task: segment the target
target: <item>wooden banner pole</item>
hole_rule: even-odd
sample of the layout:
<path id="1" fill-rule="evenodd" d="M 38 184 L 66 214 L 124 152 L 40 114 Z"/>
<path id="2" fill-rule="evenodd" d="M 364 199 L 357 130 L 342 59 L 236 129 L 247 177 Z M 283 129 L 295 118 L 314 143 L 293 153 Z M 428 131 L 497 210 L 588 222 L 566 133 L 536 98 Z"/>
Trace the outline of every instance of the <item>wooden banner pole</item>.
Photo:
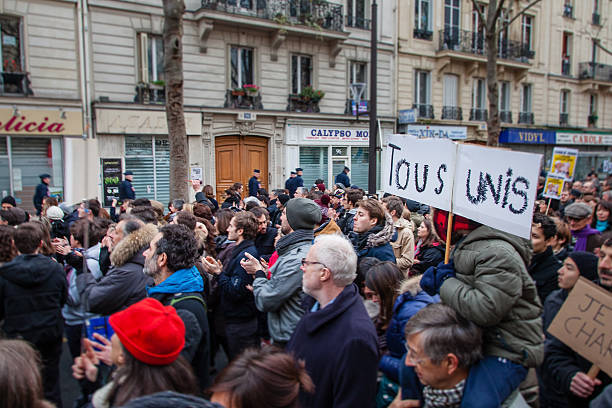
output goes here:
<path id="1" fill-rule="evenodd" d="M 446 264 L 448 264 L 450 256 L 451 237 L 453 226 L 453 213 L 449 212 L 447 229 L 446 238 L 445 257 L 444 262 Z"/>
<path id="2" fill-rule="evenodd" d="M 547 216 L 549 211 L 552 198 L 549 198 L 547 206 L 546 212 L 545 216 L 546 214 Z"/>
<path id="3" fill-rule="evenodd" d="M 594 364 L 593 364 L 589 370 L 587 374 L 588 377 L 592 379 L 595 379 L 599 373 L 600 369 L 599 367 Z"/>

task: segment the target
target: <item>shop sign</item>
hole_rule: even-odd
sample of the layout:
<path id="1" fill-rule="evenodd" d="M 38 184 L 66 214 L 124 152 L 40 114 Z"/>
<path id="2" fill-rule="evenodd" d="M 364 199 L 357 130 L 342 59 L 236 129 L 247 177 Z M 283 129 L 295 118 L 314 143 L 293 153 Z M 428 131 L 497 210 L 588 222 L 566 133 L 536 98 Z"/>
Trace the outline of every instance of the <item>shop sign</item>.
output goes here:
<path id="1" fill-rule="evenodd" d="M 24 109 L 0 108 L 0 133 L 16 135 L 22 135 L 43 136 L 53 135 L 57 136 L 66 135 L 82 136 L 83 130 L 82 114 L 80 110 L 60 110 L 59 108 L 51 110 L 35 109 Z"/>
<path id="2" fill-rule="evenodd" d="M 556 144 L 585 145 L 612 145 L 612 134 L 594 133 L 584 133 L 578 132 L 574 133 L 570 132 L 556 132 Z"/>
<path id="3" fill-rule="evenodd" d="M 303 138 L 307 141 L 358 141 L 367 142 L 369 139 L 369 132 L 367 129 L 341 128 L 303 128 Z"/>
<path id="4" fill-rule="evenodd" d="M 556 144 L 556 132 L 551 130 L 539 129 L 532 129 L 510 128 L 502 131 L 499 137 L 499 142 L 507 144 Z"/>
<path id="5" fill-rule="evenodd" d="M 122 176 L 122 160 L 118 158 L 115 159 L 103 158 L 101 160 L 103 184 L 103 206 L 110 207 L 112 203 L 113 199 L 119 200 L 119 186 Z"/>
<path id="6" fill-rule="evenodd" d="M 417 121 L 417 113 L 416 109 L 408 109 L 404 110 L 400 110 L 398 116 L 398 122 L 399 124 L 403 124 L 416 123 Z"/>
<path id="7" fill-rule="evenodd" d="M 167 135 L 168 131 L 165 111 L 120 110 L 116 109 L 98 109 L 96 112 L 97 134 L 136 134 L 159 135 Z M 184 113 L 186 132 L 187 135 L 201 135 L 202 131 L 201 113 Z"/>
<path id="8" fill-rule="evenodd" d="M 420 138 L 438 138 L 459 140 L 463 140 L 467 138 L 467 127 L 439 126 L 429 126 L 411 125 L 407 127 L 406 134 Z"/>

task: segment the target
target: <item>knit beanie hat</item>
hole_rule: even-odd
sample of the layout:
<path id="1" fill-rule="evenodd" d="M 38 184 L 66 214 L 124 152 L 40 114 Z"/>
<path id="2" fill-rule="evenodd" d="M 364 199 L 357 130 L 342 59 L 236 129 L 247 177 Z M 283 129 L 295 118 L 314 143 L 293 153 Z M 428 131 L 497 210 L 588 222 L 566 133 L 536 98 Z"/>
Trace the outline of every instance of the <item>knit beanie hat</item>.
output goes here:
<path id="1" fill-rule="evenodd" d="M 572 259 L 576 264 L 579 270 L 580 276 L 581 276 L 591 281 L 597 280 L 598 276 L 598 257 L 592 253 L 584 251 L 574 251 L 567 256 Z"/>
<path id="2" fill-rule="evenodd" d="M 1 202 L 3 204 L 7 203 L 15 207 L 17 206 L 15 198 L 9 195 L 9 196 L 4 197 Z"/>
<path id="3" fill-rule="evenodd" d="M 168 365 L 177 359 L 185 344 L 185 326 L 173 306 L 164 306 L 157 300 L 153 298 L 146 298 L 122 311 L 113 314 L 108 320 L 124 348 L 138 360 L 148 365 Z"/>
<path id="4" fill-rule="evenodd" d="M 304 229 L 314 229 L 315 225 L 321 221 L 321 216 L 322 216 L 320 207 L 312 200 L 304 198 L 295 198 L 288 201 L 286 205 L 286 215 L 288 223 L 293 230 Z"/>
<path id="5" fill-rule="evenodd" d="M 64 215 L 64 213 L 60 207 L 56 206 L 50 206 L 46 211 L 46 217 L 52 220 L 59 220 L 63 219 Z"/>

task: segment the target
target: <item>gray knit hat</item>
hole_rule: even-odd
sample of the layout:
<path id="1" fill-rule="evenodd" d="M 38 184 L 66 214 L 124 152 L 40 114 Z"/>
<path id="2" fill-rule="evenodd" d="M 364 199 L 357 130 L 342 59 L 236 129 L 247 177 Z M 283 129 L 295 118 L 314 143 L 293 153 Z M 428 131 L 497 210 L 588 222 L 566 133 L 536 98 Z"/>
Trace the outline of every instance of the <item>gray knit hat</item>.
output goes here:
<path id="1" fill-rule="evenodd" d="M 293 230 L 304 229 L 314 229 L 315 225 L 319 224 L 321 220 L 322 214 L 319 206 L 312 200 L 304 198 L 295 198 L 288 201 L 286 205 L 286 215 L 288 223 Z"/>
<path id="2" fill-rule="evenodd" d="M 585 203 L 579 202 L 571 204 L 565 208 L 564 213 L 566 217 L 578 219 L 583 219 L 588 217 L 594 213 L 592 207 Z"/>

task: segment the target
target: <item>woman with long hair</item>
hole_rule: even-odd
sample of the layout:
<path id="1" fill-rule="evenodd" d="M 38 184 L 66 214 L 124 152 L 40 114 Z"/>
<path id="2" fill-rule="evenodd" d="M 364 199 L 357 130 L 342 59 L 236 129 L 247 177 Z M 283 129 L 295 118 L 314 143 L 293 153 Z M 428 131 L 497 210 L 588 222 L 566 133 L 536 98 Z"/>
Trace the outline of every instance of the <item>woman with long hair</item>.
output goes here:
<path id="1" fill-rule="evenodd" d="M 369 298 L 380 305 L 380 312 L 375 322 L 379 339 L 379 347 L 382 357 L 379 364 L 379 368 L 384 375 L 381 381 L 377 398 L 377 407 L 385 407 L 392 401 L 398 389 L 400 369 L 403 365 L 402 357 L 406 352 L 404 330 L 407 321 L 422 308 L 439 300 L 425 293 L 420 287 L 421 274 L 405 280 L 403 272 L 394 263 L 386 261 L 374 264 L 367 272 L 365 282 L 365 290 L 366 298 Z"/>
<path id="2" fill-rule="evenodd" d="M 225 190 L 226 196 L 225 200 L 221 207 L 224 208 L 239 207 L 242 200 L 241 194 L 243 193 L 244 187 L 242 183 L 237 182 Z"/>
<path id="3" fill-rule="evenodd" d="M 226 367 L 220 374 L 211 388 L 212 396 L 211 401 L 219 403 L 226 408 L 299 408 L 298 398 L 301 392 L 313 393 L 314 389 L 312 380 L 306 371 L 304 362 L 295 360 L 293 356 L 273 346 L 260 349 L 247 349 Z"/>
<path id="4" fill-rule="evenodd" d="M 602 235 L 602 242 L 605 242 L 608 238 L 612 238 L 612 202 L 605 200 L 601 200 L 596 207 L 595 212 L 591 226 L 592 227 L 600 231 Z"/>
<path id="5" fill-rule="evenodd" d="M 109 383 L 95 392 L 91 401 L 94 408 L 103 408 L 123 405 L 136 398 L 164 391 L 173 391 L 186 394 L 197 394 L 197 383 L 190 364 L 180 355 L 185 343 L 185 326 L 173 306 L 163 306 L 157 299 L 146 298 L 124 310 L 111 315 L 109 322 L 115 332 L 111 339 L 111 353 L 110 358 L 113 364 L 118 367 Z M 73 366 L 73 376 L 80 380 L 85 378 L 90 382 L 98 382 L 97 357 L 91 346 L 91 342 L 86 340 L 86 352 L 77 357 Z"/>
<path id="6" fill-rule="evenodd" d="M 425 218 L 421 223 L 417 230 L 417 236 L 418 240 L 416 245 L 415 252 L 414 263 L 409 272 L 409 276 L 419 275 L 423 273 L 431 266 L 436 266 L 443 261 L 445 248 L 443 241 L 441 241 L 436 232 L 431 221 Z"/>
<path id="7" fill-rule="evenodd" d="M 16 228 L 6 225 L 0 225 L 0 266 L 7 262 L 10 262 L 17 254 L 17 250 L 14 244 L 13 235 Z"/>
<path id="8" fill-rule="evenodd" d="M 0 408 L 51 408 L 54 406 L 43 399 L 43 389 L 40 368 L 40 356 L 28 342 L 21 340 L 0 340 Z"/>

